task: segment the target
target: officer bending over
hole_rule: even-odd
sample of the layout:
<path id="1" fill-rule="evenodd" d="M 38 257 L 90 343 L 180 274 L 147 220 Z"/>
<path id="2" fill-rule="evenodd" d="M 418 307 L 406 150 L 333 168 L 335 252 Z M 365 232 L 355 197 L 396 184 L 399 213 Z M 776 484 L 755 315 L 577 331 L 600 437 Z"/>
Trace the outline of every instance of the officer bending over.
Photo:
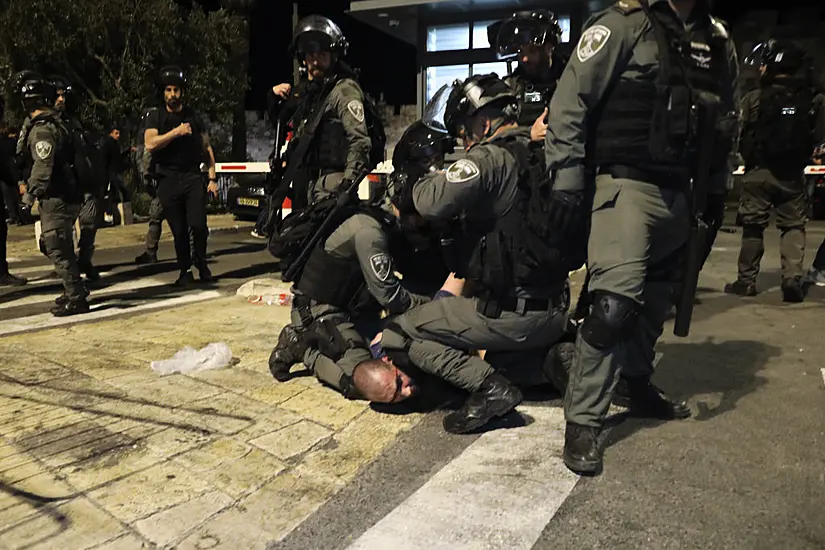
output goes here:
<path id="1" fill-rule="evenodd" d="M 428 106 L 424 121 L 462 140 L 468 155 L 445 170 L 429 173 L 410 187 L 408 199 L 400 201 L 402 215 L 411 211 L 430 223 L 461 219 L 464 227 L 447 255 L 454 262 L 456 274 L 477 286 L 477 298 L 449 297 L 420 306 L 386 324 L 381 343 L 394 364 L 404 368 L 407 363 L 471 393 L 461 409 L 444 417 L 444 428 L 452 434 L 474 431 L 495 417 L 510 413 L 520 402 L 523 394 L 507 379 L 472 351 L 482 349 L 490 353 L 506 352 L 515 361 L 519 355 L 511 352 L 548 348 L 562 335 L 569 298 L 566 268 L 556 250 L 549 247 L 553 236 L 546 233 L 545 216 L 531 210 L 530 205 L 542 206 L 539 185 L 543 175 L 530 168 L 541 165 L 541 157 L 531 153 L 529 130 L 516 127 L 517 100 L 511 89 L 494 74 L 473 77 L 441 89 Z"/>

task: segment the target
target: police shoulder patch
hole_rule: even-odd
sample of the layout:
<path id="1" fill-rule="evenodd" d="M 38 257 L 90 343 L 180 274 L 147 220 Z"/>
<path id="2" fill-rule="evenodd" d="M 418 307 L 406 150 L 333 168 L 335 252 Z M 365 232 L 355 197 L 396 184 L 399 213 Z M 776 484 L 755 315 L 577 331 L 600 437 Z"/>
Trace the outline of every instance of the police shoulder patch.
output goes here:
<path id="1" fill-rule="evenodd" d="M 579 61 L 583 63 L 596 55 L 607 43 L 611 34 L 611 30 L 607 27 L 603 25 L 594 25 L 586 30 L 582 35 L 576 49 L 576 55 Z"/>
<path id="2" fill-rule="evenodd" d="M 380 281 L 385 281 L 389 278 L 391 271 L 391 259 L 387 253 L 379 253 L 370 257 L 370 264 L 374 274 Z"/>
<path id="3" fill-rule="evenodd" d="M 358 100 L 352 100 L 347 104 L 347 108 L 349 111 L 358 122 L 364 122 L 365 119 L 363 103 Z"/>
<path id="4" fill-rule="evenodd" d="M 480 170 L 477 164 L 473 161 L 469 159 L 460 159 L 451 165 L 446 172 L 446 180 L 451 183 L 462 183 L 470 180 L 479 175 Z"/>
<path id="5" fill-rule="evenodd" d="M 47 141 L 38 141 L 35 145 L 35 151 L 38 157 L 42 160 L 46 160 L 52 155 L 53 147 L 51 143 Z"/>

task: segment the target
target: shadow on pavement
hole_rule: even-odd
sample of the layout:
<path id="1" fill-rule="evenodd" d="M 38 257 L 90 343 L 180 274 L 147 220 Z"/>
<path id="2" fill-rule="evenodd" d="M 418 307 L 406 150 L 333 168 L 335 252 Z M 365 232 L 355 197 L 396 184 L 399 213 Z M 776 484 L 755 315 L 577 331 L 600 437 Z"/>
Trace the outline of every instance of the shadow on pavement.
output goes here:
<path id="1" fill-rule="evenodd" d="M 700 343 L 662 343 L 656 349 L 664 354 L 653 380 L 673 399 L 696 401 L 692 419 L 699 422 L 711 420 L 735 409 L 739 400 L 766 384 L 766 379 L 759 374 L 771 358 L 780 356 L 781 350 L 777 347 L 753 340 L 724 341 L 719 343 L 710 340 Z M 607 438 L 612 445 L 630 436 L 639 429 L 653 427 L 664 423 L 659 420 L 637 419 L 633 422 L 624 422 L 633 417 L 628 413 L 621 413 L 610 418 L 606 424 L 613 428 Z"/>

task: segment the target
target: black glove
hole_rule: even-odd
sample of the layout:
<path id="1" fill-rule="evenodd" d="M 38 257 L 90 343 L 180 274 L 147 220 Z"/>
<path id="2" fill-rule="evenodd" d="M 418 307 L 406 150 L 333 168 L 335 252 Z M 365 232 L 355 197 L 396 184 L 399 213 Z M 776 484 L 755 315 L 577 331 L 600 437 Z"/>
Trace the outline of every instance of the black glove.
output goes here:
<path id="1" fill-rule="evenodd" d="M 553 191 L 551 197 L 549 208 L 549 225 L 555 231 L 562 235 L 569 233 L 575 226 L 581 222 L 584 213 L 582 208 L 583 200 L 583 192 L 579 191 Z"/>

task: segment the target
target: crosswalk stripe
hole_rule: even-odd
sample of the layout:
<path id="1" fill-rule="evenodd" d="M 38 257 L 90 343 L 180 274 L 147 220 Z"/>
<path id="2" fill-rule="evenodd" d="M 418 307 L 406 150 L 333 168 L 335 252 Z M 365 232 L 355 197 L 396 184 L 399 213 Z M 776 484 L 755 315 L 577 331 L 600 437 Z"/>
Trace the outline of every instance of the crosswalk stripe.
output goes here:
<path id="1" fill-rule="evenodd" d="M 519 411 L 533 420 L 523 427 L 490 431 L 484 434 L 407 499 L 350 545 L 349 550 L 382 550 L 478 548 L 507 548 L 513 550 L 529 550 L 540 537 L 543 530 L 576 485 L 578 477 L 565 468 L 560 457 L 564 438 L 564 417 L 561 409 L 535 406 L 520 406 Z"/>
<path id="2" fill-rule="evenodd" d="M 115 307 L 106 307 L 112 305 L 104 303 L 92 305 L 90 313 L 67 317 L 54 317 L 50 313 L 34 315 L 0 322 L 0 336 L 9 335 L 32 330 L 52 328 L 64 325 L 95 320 L 99 320 L 104 318 L 150 310 L 167 308 L 220 297 L 222 294 L 216 290 L 210 290 L 171 298 L 164 300 L 145 303 L 132 306 L 126 305 Z"/>
<path id="3" fill-rule="evenodd" d="M 93 292 L 92 296 L 106 295 L 124 291 L 136 290 L 155 287 L 169 284 L 170 282 L 154 278 L 143 278 L 116 284 Z M 41 295 L 26 296 L 6 303 L 0 303 L 0 310 L 4 309 L 53 301 L 55 297 L 54 295 Z M 57 280 L 51 280 L 54 282 L 60 282 Z"/>
<path id="4" fill-rule="evenodd" d="M 822 376 L 823 380 L 823 383 L 825 383 L 825 368 L 822 368 L 821 371 Z"/>

